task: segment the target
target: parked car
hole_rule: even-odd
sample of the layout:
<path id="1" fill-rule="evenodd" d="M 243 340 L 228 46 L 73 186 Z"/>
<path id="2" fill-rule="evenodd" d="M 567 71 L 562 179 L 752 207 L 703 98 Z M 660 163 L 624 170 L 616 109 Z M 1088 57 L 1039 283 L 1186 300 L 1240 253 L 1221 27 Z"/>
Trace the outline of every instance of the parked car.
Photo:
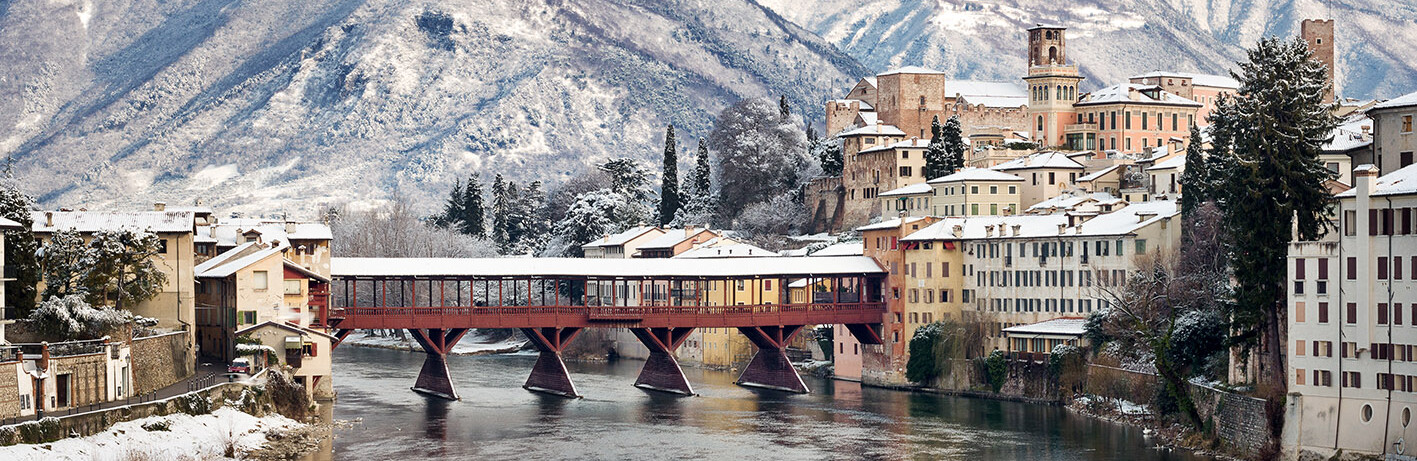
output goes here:
<path id="1" fill-rule="evenodd" d="M 229 373 L 245 373 L 249 374 L 251 371 L 249 360 L 245 358 L 237 358 L 229 365 L 228 370 Z"/>

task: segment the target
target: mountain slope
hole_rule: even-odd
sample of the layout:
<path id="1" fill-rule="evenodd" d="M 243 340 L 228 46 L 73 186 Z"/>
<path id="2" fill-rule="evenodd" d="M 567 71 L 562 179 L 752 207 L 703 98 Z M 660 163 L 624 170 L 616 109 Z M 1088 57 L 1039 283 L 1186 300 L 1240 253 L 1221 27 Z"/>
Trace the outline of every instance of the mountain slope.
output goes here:
<path id="1" fill-rule="evenodd" d="M 851 1 L 761 0 L 764 5 L 822 36 L 876 71 L 904 65 L 924 65 L 940 69 L 961 78 L 1014 81 L 1025 73 L 1025 29 L 1038 22 L 1069 26 L 1069 55 L 1088 79 L 1084 88 L 1093 89 L 1124 81 L 1129 76 L 1153 70 L 1169 70 L 1223 73 L 1244 56 L 1244 49 L 1266 35 L 1292 36 L 1298 33 L 1300 20 L 1307 18 L 1335 18 L 1340 94 L 1359 98 L 1392 98 L 1417 88 L 1417 6 L 1400 0 L 1338 0 L 1322 3 L 1312 0 L 1142 0 L 1062 2 L 1050 0 L 936 0 L 932 1 L 884 0 Z"/>
<path id="2" fill-rule="evenodd" d="M 717 111 L 741 97 L 785 94 L 799 111 L 820 112 L 820 101 L 869 71 L 819 38 L 752 2 L 593 0 L 578 2 L 514 0 L 317 0 L 294 2 L 266 0 L 133 0 L 96 3 L 77 1 L 0 3 L 0 103 L 0 153 L 11 157 L 20 178 L 49 206 L 131 206 L 157 200 L 186 204 L 199 197 L 211 205 L 249 212 L 306 214 L 333 203 L 378 201 L 396 193 L 423 200 L 431 209 L 453 180 L 474 171 L 525 180 L 563 179 L 609 157 L 657 158 L 664 124 L 673 122 L 685 138 L 705 135 Z"/>

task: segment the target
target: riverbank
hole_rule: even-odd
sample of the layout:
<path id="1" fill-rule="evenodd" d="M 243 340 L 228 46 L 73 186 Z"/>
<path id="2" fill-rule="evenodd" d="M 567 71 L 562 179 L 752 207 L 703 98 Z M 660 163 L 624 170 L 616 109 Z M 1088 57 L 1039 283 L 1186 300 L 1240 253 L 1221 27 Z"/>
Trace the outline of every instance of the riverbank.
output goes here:
<path id="1" fill-rule="evenodd" d="M 274 413 L 259 417 L 245 413 L 233 407 L 222 407 L 208 414 L 194 416 L 182 413 L 142 418 L 115 424 L 106 431 L 85 437 L 68 438 L 49 443 L 0 447 L 0 460 L 192 460 L 219 459 L 291 459 L 311 449 L 311 444 L 296 446 L 278 443 L 292 435 L 316 432 L 314 426 L 301 423 Z"/>

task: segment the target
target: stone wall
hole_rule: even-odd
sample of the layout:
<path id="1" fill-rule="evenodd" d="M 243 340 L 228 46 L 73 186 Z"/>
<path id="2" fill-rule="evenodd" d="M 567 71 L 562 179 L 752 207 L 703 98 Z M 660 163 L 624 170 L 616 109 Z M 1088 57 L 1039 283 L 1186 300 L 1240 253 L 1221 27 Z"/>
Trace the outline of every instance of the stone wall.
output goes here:
<path id="1" fill-rule="evenodd" d="M 21 362 L 14 362 L 0 363 L 0 419 L 16 417 L 20 415 L 20 394 L 18 384 Z"/>
<path id="2" fill-rule="evenodd" d="M 81 406 L 104 402 L 108 401 L 106 381 L 107 375 L 105 351 L 100 353 L 51 358 L 50 372 L 54 379 L 65 374 L 69 375 L 69 387 L 71 393 L 69 397 L 70 406 Z"/>
<path id="3" fill-rule="evenodd" d="M 160 415 L 165 415 L 191 411 L 189 396 L 197 396 L 210 402 L 210 407 L 201 409 L 205 412 L 219 408 L 229 401 L 240 401 L 242 392 L 248 387 L 241 383 L 223 383 L 207 389 L 156 401 L 60 417 L 49 417 L 37 422 L 32 422 L 11 426 L 0 427 L 0 447 L 20 443 L 46 443 L 65 437 L 74 432 L 81 436 L 87 436 L 103 432 L 116 423 Z M 33 430 L 41 426 L 44 430 Z"/>
<path id="4" fill-rule="evenodd" d="M 1209 421 L 1213 426 L 1217 437 L 1232 448 L 1242 453 L 1252 455 L 1257 454 L 1270 439 L 1268 413 L 1263 399 L 1236 394 L 1208 387 L 1192 384 L 1191 389 L 1192 398 L 1203 420 Z"/>
<path id="5" fill-rule="evenodd" d="M 131 347 L 134 375 L 133 389 L 138 393 L 144 393 L 163 388 L 191 376 L 195 371 L 195 362 L 194 351 L 188 340 L 190 336 L 185 331 L 166 334 L 133 340 Z"/>
<path id="6" fill-rule="evenodd" d="M 815 178 L 806 185 L 804 193 L 804 201 L 810 214 L 811 218 L 807 231 L 811 233 L 824 232 L 839 230 L 844 216 L 844 197 L 845 191 L 842 184 L 842 177 L 825 177 Z"/>

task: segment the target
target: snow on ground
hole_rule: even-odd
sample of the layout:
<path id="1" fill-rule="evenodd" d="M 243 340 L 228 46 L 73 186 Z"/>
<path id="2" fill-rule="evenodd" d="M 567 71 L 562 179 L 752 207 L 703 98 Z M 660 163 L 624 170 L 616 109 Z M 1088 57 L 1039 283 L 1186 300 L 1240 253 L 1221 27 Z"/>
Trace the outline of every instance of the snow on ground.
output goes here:
<path id="1" fill-rule="evenodd" d="M 514 334 L 504 339 L 491 339 L 486 334 L 470 333 L 454 345 L 450 353 L 456 355 L 475 355 L 516 352 L 528 343 L 520 334 Z M 370 336 L 361 330 L 350 335 L 342 344 L 403 350 L 422 350 L 419 346 L 406 332 L 402 340 L 396 336 Z"/>
<path id="2" fill-rule="evenodd" d="M 1122 415 L 1150 415 L 1151 412 L 1146 405 L 1139 404 L 1123 399 L 1111 399 L 1090 395 L 1079 397 L 1075 400 L 1079 404 L 1085 407 L 1089 406 L 1093 400 L 1099 400 L 1104 403 L 1113 407 Z"/>
<path id="3" fill-rule="evenodd" d="M 116 424 L 107 431 L 87 437 L 63 439 L 54 443 L 0 447 L 0 460 L 116 460 L 133 459 L 191 460 L 226 459 L 223 455 L 228 443 L 234 443 L 238 455 L 258 449 L 266 442 L 266 431 L 275 430 L 284 431 L 299 428 L 302 424 L 277 414 L 259 418 L 230 407 L 223 407 L 208 415 L 194 416 L 180 413 L 166 416 L 155 416 Z M 169 430 L 145 430 L 143 425 L 166 420 L 170 423 Z"/>

